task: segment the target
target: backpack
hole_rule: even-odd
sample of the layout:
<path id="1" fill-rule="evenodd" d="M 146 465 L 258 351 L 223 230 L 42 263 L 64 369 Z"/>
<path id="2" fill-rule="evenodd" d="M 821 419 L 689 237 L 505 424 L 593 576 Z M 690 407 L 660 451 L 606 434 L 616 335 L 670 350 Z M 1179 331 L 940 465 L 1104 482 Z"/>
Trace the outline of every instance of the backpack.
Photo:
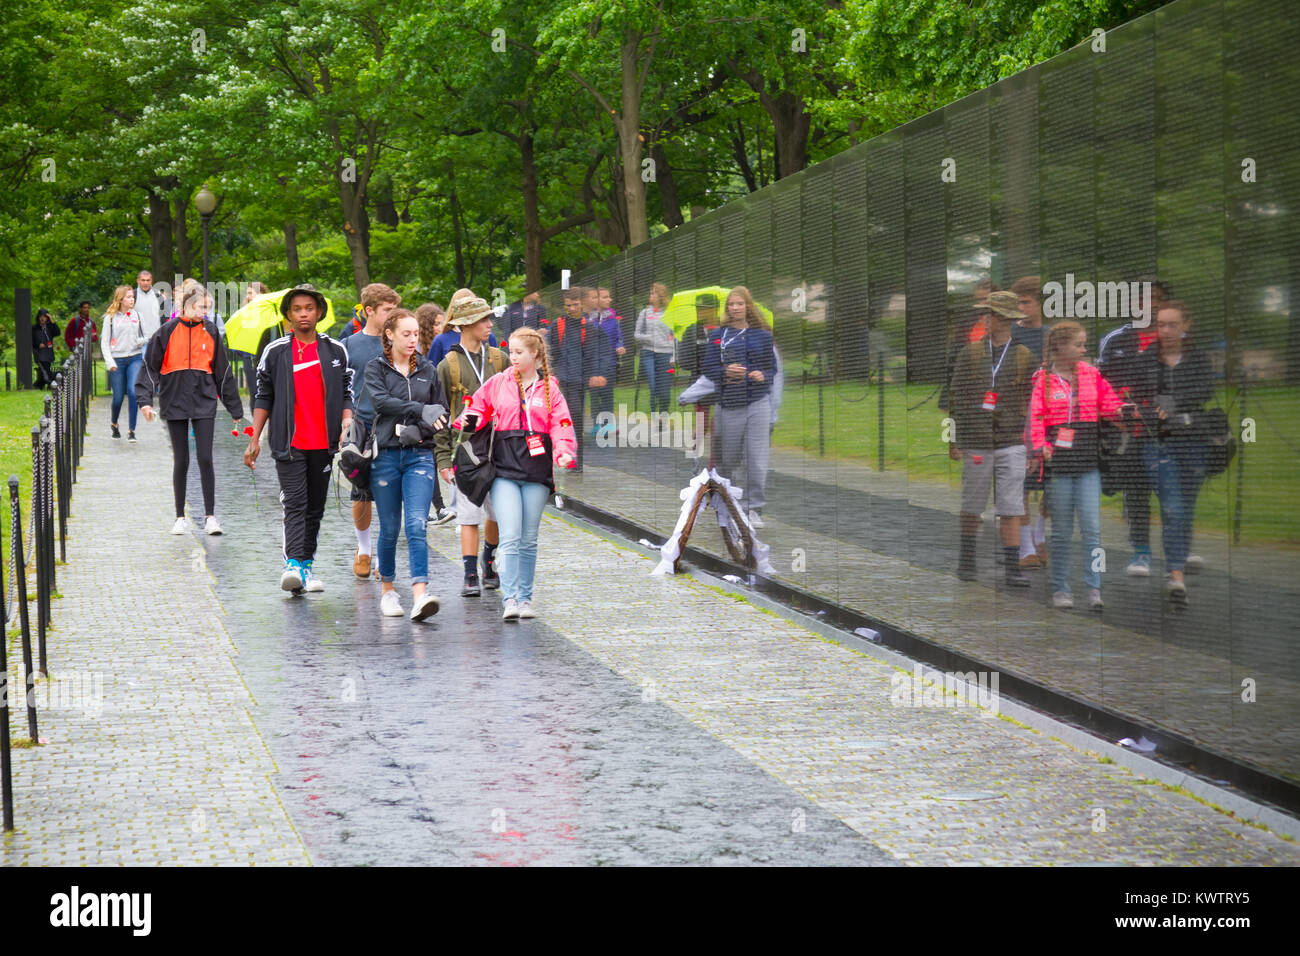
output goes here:
<path id="1" fill-rule="evenodd" d="M 448 352 L 446 359 L 449 371 L 450 389 L 447 397 L 451 405 L 451 416 L 457 415 L 462 408 L 464 396 L 469 392 L 462 383 L 461 372 L 461 362 L 457 359 L 453 360 L 454 355 L 465 355 L 454 349 Z M 498 348 L 489 346 L 485 343 L 483 347 L 487 352 L 491 375 L 485 373 L 485 379 L 499 373 L 505 369 L 507 362 L 505 354 Z"/>

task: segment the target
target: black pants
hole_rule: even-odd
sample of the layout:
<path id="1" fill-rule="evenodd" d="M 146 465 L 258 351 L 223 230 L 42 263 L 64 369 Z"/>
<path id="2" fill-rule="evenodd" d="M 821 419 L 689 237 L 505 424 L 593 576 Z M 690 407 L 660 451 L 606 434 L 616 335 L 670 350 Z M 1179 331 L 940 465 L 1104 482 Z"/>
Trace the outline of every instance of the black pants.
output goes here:
<path id="1" fill-rule="evenodd" d="M 36 387 L 47 387 L 55 382 L 55 374 L 52 370 L 52 365 L 53 359 L 46 361 L 38 360 L 36 361 L 37 367 L 37 376 Z"/>
<path id="2" fill-rule="evenodd" d="M 586 392 L 585 383 L 560 382 L 560 387 L 568 405 L 576 440 L 575 468 L 581 468 L 583 463 L 584 415 L 584 405 L 586 398 Z"/>
<path id="3" fill-rule="evenodd" d="M 181 518 L 184 514 L 189 458 L 189 433 L 192 426 L 195 436 L 196 456 L 198 461 L 205 516 L 215 514 L 215 477 L 213 465 L 213 447 L 215 419 L 211 418 L 196 419 L 168 419 L 167 423 L 173 452 L 173 487 L 176 515 Z"/>
<path id="4" fill-rule="evenodd" d="M 312 561 L 316 550 L 318 535 L 327 500 L 327 492 L 333 465 L 331 453 L 327 450 L 310 450 L 290 449 L 290 460 L 276 460 L 276 468 L 280 486 L 280 499 L 283 511 L 284 551 L 287 560 Z"/>

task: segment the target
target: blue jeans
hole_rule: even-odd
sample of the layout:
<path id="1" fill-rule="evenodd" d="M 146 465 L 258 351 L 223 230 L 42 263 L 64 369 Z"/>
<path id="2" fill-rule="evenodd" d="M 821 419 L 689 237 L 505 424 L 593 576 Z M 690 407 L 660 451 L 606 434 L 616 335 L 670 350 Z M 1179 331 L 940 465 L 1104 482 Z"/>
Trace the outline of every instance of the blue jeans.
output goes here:
<path id="1" fill-rule="evenodd" d="M 1163 546 L 1167 571 L 1183 571 L 1190 551 L 1194 516 L 1197 498 L 1206 473 L 1206 455 L 1204 446 L 1199 444 L 1161 444 L 1150 442 L 1143 447 L 1143 458 L 1151 484 L 1155 488 L 1160 505 Z"/>
<path id="2" fill-rule="evenodd" d="M 138 405 L 135 396 L 135 389 L 138 375 L 142 366 L 142 353 L 123 358 L 114 357 L 117 370 L 108 373 L 110 387 L 112 391 L 111 422 L 116 425 L 124 398 L 128 401 L 129 419 L 129 430 L 134 432 L 137 422 Z"/>
<path id="3" fill-rule="evenodd" d="M 537 555 L 538 533 L 542 515 L 550 490 L 543 484 L 497 477 L 491 487 L 490 496 L 499 529 L 499 555 L 502 599 L 532 600 Z"/>
<path id="4" fill-rule="evenodd" d="M 428 583 L 428 553 L 425 528 L 437 476 L 432 451 L 427 449 L 381 449 L 372 466 L 370 484 L 380 521 L 378 559 L 380 581 L 391 582 L 395 577 L 396 549 L 399 530 L 405 529 L 412 583 Z"/>
<path id="5" fill-rule="evenodd" d="M 1100 551 L 1100 514 L 1101 480 L 1100 470 L 1095 470 L 1077 475 L 1049 475 L 1046 490 L 1051 521 L 1050 574 L 1053 591 L 1070 592 L 1070 547 L 1077 512 L 1083 548 L 1085 585 L 1090 588 L 1101 588 L 1101 572 L 1094 570 Z"/>
<path id="6" fill-rule="evenodd" d="M 672 363 L 672 353 L 658 353 L 644 349 L 640 354 L 641 368 L 650 388 L 650 412 L 669 412 L 670 384 L 669 368 Z"/>

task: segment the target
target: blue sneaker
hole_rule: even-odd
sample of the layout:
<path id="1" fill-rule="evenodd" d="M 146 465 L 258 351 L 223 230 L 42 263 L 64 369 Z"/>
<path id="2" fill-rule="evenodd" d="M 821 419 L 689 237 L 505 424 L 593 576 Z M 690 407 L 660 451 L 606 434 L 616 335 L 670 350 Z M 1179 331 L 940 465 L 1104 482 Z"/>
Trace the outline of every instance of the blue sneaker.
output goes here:
<path id="1" fill-rule="evenodd" d="M 1137 553 L 1126 568 L 1126 575 L 1136 577 L 1149 577 L 1151 572 L 1151 558 L 1150 554 L 1142 553 Z"/>
<path id="2" fill-rule="evenodd" d="M 323 582 L 317 577 L 314 574 L 311 561 L 300 562 L 302 567 L 303 588 L 306 592 L 315 593 L 323 592 L 325 588 Z"/>
<path id="3" fill-rule="evenodd" d="M 299 561 L 288 559 L 285 564 L 280 581 L 280 586 L 282 590 L 296 593 L 302 591 L 304 586 L 304 567 Z"/>

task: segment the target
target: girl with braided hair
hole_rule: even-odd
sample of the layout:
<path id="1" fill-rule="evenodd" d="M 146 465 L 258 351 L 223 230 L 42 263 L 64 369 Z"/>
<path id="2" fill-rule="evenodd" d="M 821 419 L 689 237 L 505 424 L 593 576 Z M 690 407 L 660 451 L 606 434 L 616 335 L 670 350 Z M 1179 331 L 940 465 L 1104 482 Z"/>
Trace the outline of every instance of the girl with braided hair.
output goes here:
<path id="1" fill-rule="evenodd" d="M 532 602 L 540 521 L 547 497 L 554 490 L 553 467 L 573 467 L 577 445 L 568 405 L 556 379 L 550 375 L 546 344 L 539 331 L 527 326 L 517 329 L 508 340 L 511 367 L 489 378 L 475 393 L 465 411 L 464 418 L 477 417 L 479 429 L 490 421 L 495 429 L 492 458 L 497 473 L 489 494 L 499 528 L 499 551 L 504 621 L 536 617 Z"/>

